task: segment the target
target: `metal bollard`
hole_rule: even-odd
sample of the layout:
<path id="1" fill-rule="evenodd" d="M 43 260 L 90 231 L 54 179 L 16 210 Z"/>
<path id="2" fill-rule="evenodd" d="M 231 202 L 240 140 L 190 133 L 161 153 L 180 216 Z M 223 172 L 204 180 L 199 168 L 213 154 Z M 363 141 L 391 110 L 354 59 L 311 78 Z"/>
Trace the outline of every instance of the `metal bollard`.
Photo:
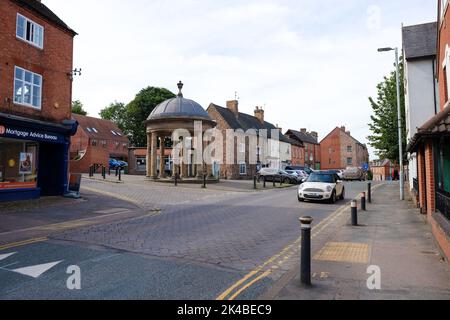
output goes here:
<path id="1" fill-rule="evenodd" d="M 366 211 L 366 194 L 364 191 L 361 195 L 361 209 L 362 211 Z"/>
<path id="2" fill-rule="evenodd" d="M 266 188 L 266 179 L 264 175 L 263 180 L 263 187 Z"/>
<path id="3" fill-rule="evenodd" d="M 206 183 L 206 177 L 207 177 L 205 173 L 203 176 L 203 184 L 202 188 L 206 189 L 207 188 Z"/>
<path id="4" fill-rule="evenodd" d="M 275 177 L 273 177 L 273 186 L 275 189 L 276 186 Z"/>
<path id="5" fill-rule="evenodd" d="M 280 187 L 284 186 L 283 185 L 283 179 L 284 178 L 280 177 Z"/>
<path id="6" fill-rule="evenodd" d="M 178 173 L 175 173 L 175 177 L 174 182 L 176 187 L 178 184 Z"/>
<path id="7" fill-rule="evenodd" d="M 121 181 L 122 179 L 121 180 L 121 175 L 122 169 L 119 169 L 118 180 Z"/>
<path id="8" fill-rule="evenodd" d="M 257 178 L 258 177 L 254 176 L 254 188 L 256 191 L 257 187 Z"/>
<path id="9" fill-rule="evenodd" d="M 117 167 L 116 170 L 115 176 L 117 177 L 119 174 L 119 170 Z"/>
<path id="10" fill-rule="evenodd" d="M 102 176 L 105 181 L 106 178 L 106 168 L 104 167 L 102 167 Z"/>
<path id="11" fill-rule="evenodd" d="M 357 214 L 358 210 L 357 205 L 357 201 L 355 200 L 354 199 L 351 203 L 351 216 L 352 226 L 357 226 L 358 224 L 358 218 Z"/>
<path id="12" fill-rule="evenodd" d="M 312 217 L 307 216 L 299 219 L 301 224 L 301 231 L 302 235 L 301 246 L 301 268 L 300 272 L 301 278 L 301 285 L 311 286 L 311 226 L 313 221 Z"/>
<path id="13" fill-rule="evenodd" d="M 368 183 L 368 202 L 371 203 L 372 203 L 372 184 L 370 183 Z"/>

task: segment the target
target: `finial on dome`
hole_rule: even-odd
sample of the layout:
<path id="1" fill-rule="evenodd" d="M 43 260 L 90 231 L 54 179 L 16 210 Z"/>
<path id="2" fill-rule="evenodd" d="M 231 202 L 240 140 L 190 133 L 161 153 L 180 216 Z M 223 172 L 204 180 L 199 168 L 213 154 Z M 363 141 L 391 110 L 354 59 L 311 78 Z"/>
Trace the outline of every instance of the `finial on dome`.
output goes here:
<path id="1" fill-rule="evenodd" d="M 182 91 L 184 84 L 183 85 L 182 81 L 179 81 L 178 85 L 177 85 L 179 90 L 178 97 L 183 97 Z"/>

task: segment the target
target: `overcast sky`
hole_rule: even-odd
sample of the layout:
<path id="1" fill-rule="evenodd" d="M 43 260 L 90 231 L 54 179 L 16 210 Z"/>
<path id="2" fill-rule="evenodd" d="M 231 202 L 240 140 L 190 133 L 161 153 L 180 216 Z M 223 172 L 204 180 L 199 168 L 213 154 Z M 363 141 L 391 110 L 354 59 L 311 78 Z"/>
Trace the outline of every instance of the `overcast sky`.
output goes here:
<path id="1" fill-rule="evenodd" d="M 226 101 L 234 98 L 237 90 L 242 112 L 253 113 L 255 106 L 265 106 L 266 120 L 286 129 L 306 128 L 319 132 L 320 140 L 337 126 L 346 125 L 354 137 L 365 143 L 370 132 L 368 128 L 371 112 L 368 97 L 376 95 L 376 85 L 393 67 L 394 53 L 377 54 L 377 48 L 381 46 L 401 46 L 401 23 L 408 25 L 436 20 L 436 1 L 424 0 L 371 1 L 361 0 L 255 0 L 251 1 L 237 0 L 80 0 L 74 1 L 42 0 L 79 34 L 75 39 L 74 66 L 83 69 L 82 77 L 75 77 L 73 99 L 82 101 L 91 116 L 98 116 L 99 111 L 113 101 L 129 102 L 141 88 L 148 86 L 165 87 L 173 92 L 177 91 L 176 84 L 180 79 L 185 83 L 184 96 L 196 100 L 206 109 L 211 102 L 224 106 Z"/>

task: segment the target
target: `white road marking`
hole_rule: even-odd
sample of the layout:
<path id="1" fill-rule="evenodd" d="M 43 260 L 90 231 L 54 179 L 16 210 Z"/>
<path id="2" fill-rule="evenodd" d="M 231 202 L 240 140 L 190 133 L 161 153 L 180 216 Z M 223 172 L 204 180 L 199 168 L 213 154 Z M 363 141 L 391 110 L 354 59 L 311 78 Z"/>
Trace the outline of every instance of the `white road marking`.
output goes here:
<path id="1" fill-rule="evenodd" d="M 10 271 L 17 273 L 36 278 L 40 277 L 41 275 L 57 265 L 63 261 L 57 261 L 59 262 L 55 262 L 44 264 L 33 266 L 16 269 Z"/>
<path id="2" fill-rule="evenodd" d="M 13 252 L 15 253 L 4 254 L 0 255 L 0 261 L 1 261 L 17 253 L 18 252 Z"/>

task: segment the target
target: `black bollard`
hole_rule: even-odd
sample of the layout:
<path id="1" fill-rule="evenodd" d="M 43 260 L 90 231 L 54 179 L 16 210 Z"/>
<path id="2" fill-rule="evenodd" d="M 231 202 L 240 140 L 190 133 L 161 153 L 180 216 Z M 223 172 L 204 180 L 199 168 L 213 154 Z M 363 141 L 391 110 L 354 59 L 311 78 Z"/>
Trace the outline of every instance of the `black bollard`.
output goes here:
<path id="1" fill-rule="evenodd" d="M 284 186 L 283 185 L 283 179 L 284 178 L 280 177 L 280 187 Z"/>
<path id="2" fill-rule="evenodd" d="M 366 211 L 366 194 L 364 191 L 361 196 L 361 209 L 362 211 Z"/>
<path id="3" fill-rule="evenodd" d="M 372 193 L 371 195 L 372 188 L 372 184 L 370 183 L 368 183 L 368 193 L 367 191 L 368 195 L 367 193 L 368 197 L 368 202 L 371 203 L 372 203 Z"/>
<path id="4" fill-rule="evenodd" d="M 175 177 L 174 182 L 176 187 L 178 184 L 178 173 L 175 173 Z"/>
<path id="5" fill-rule="evenodd" d="M 273 176 L 273 186 L 275 189 L 276 185 L 275 176 L 274 178 Z"/>
<path id="6" fill-rule="evenodd" d="M 300 218 L 302 239 L 301 240 L 301 268 L 300 272 L 301 276 L 301 284 L 307 286 L 311 286 L 311 226 L 314 219 L 308 216 Z"/>
<path id="7" fill-rule="evenodd" d="M 122 180 L 121 177 L 122 168 L 120 168 L 119 171 L 118 176 L 118 180 L 121 181 Z"/>
<path id="8" fill-rule="evenodd" d="M 357 201 L 355 200 L 353 200 L 351 204 L 351 216 L 352 226 L 357 226 L 358 224 L 358 218 L 357 214 L 358 210 L 357 205 Z"/>
<path id="9" fill-rule="evenodd" d="M 104 167 L 102 167 L 102 176 L 105 181 L 106 178 L 106 168 Z"/>
<path id="10" fill-rule="evenodd" d="M 266 188 L 266 179 L 264 175 L 263 180 L 263 187 Z"/>
<path id="11" fill-rule="evenodd" d="M 205 173 L 203 176 L 203 188 L 206 189 L 207 188 L 206 183 L 206 179 L 207 175 Z"/>
<path id="12" fill-rule="evenodd" d="M 119 174 L 119 170 L 117 167 L 116 170 L 115 176 L 117 177 Z"/>
<path id="13" fill-rule="evenodd" d="M 254 176 L 254 188 L 256 191 L 257 187 L 257 178 L 258 177 Z"/>

